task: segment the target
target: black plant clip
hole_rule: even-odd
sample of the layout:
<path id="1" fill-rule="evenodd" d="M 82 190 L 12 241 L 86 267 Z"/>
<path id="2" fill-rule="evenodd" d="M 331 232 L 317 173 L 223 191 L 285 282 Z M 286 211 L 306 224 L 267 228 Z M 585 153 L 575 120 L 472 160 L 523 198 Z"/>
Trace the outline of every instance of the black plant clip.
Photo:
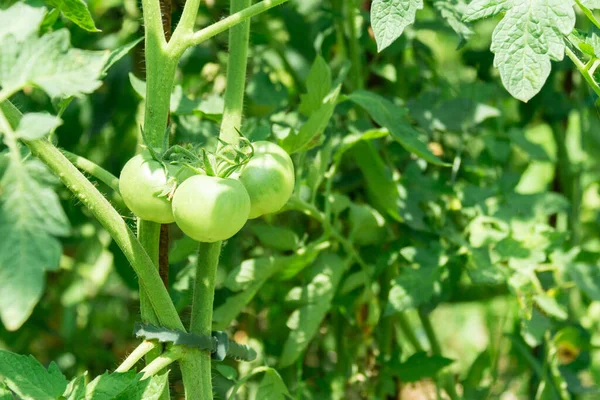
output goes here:
<path id="1" fill-rule="evenodd" d="M 257 355 L 256 351 L 248 346 L 240 344 L 230 340 L 226 332 L 218 331 L 212 331 L 211 336 L 188 333 L 138 322 L 134 326 L 134 333 L 136 337 L 148 340 L 156 340 L 162 343 L 170 343 L 200 349 L 211 353 L 211 358 L 216 361 L 222 361 L 227 357 L 239 361 L 252 361 L 256 359 Z"/>

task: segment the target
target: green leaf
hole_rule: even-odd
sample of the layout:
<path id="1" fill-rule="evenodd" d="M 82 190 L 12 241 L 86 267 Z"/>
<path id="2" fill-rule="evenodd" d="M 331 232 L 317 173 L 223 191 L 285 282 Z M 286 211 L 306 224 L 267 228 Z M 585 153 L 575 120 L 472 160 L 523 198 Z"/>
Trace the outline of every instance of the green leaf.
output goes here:
<path id="1" fill-rule="evenodd" d="M 600 9 L 600 0 L 581 0 L 581 3 L 585 6 L 590 9 Z"/>
<path id="2" fill-rule="evenodd" d="M 67 400 L 77 400 L 81 399 L 85 397 L 85 383 L 87 372 L 84 373 L 84 374 L 77 377 L 70 381 L 67 386 L 63 395 Z"/>
<path id="3" fill-rule="evenodd" d="M 61 396 L 67 387 L 67 381 L 55 364 L 51 363 L 47 371 L 34 357 L 15 354 L 4 350 L 0 350 L 0 375 L 10 390 L 16 393 L 21 399 L 44 400 L 54 400 Z M 1 293 L 10 293 L 8 290 Z"/>
<path id="4" fill-rule="evenodd" d="M 474 33 L 470 26 L 467 23 L 463 22 L 463 17 L 467 6 L 464 0 L 437 0 L 433 3 L 435 7 L 450 26 L 459 36 L 461 42 L 467 41 Z"/>
<path id="5" fill-rule="evenodd" d="M 364 176 L 368 192 L 373 204 L 381 210 L 393 218 L 398 221 L 404 221 L 398 212 L 402 203 L 397 183 L 393 179 L 391 172 L 385 164 L 377 152 L 372 143 L 361 141 L 352 148 L 351 153 Z"/>
<path id="6" fill-rule="evenodd" d="M 331 90 L 333 84 L 331 70 L 324 58 L 319 54 L 315 59 L 308 76 L 306 84 L 307 89 L 307 93 L 300 96 L 301 100 L 299 111 L 306 116 L 310 116 L 322 106 L 323 101 Z"/>
<path id="7" fill-rule="evenodd" d="M 14 93 L 28 85 L 37 86 L 54 98 L 62 98 L 91 93 L 101 85 L 100 77 L 109 55 L 107 51 L 88 51 L 70 48 L 68 30 L 62 29 L 45 35 L 40 38 L 31 37 L 20 44 L 14 37 L 7 37 L 0 44 L 0 84 L 7 93 Z"/>
<path id="8" fill-rule="evenodd" d="M 102 76 L 105 76 L 110 68 L 117 62 L 124 57 L 136 46 L 145 38 L 141 37 L 112 51 L 110 55 L 107 60 L 106 64 L 102 72 Z"/>
<path id="9" fill-rule="evenodd" d="M 431 299 L 435 292 L 435 286 L 439 279 L 440 275 L 440 270 L 436 267 L 426 267 L 414 268 L 406 266 L 402 268 L 400 274 L 391 282 L 392 286 L 389 292 L 388 303 L 385 311 L 385 315 L 390 315 L 410 309 L 415 308 Z"/>
<path id="10" fill-rule="evenodd" d="M 423 0 L 374 0 L 371 7 L 371 22 L 377 44 L 378 51 L 382 51 L 390 45 L 401 36 L 405 28 L 414 22 L 417 10 L 424 8 Z"/>
<path id="11" fill-rule="evenodd" d="M 28 37 L 37 32 L 46 13 L 45 7 L 34 7 L 23 2 L 17 2 L 10 7 L 4 10 L 0 10 L 0 21 L 3 21 L 0 25 L 0 42 L 6 37 L 12 35 L 19 43 Z"/>
<path id="12" fill-rule="evenodd" d="M 292 251 L 297 249 L 299 244 L 299 239 L 295 232 L 290 229 L 283 227 L 273 226 L 261 223 L 252 224 L 250 228 L 253 233 L 260 241 L 265 246 L 280 251 Z"/>
<path id="13" fill-rule="evenodd" d="M 572 2 L 561 0 L 476 0 L 470 3 L 465 15 L 466 21 L 471 21 L 492 16 L 502 12 L 507 12 L 494 31 L 491 49 L 495 54 L 494 65 L 499 69 L 503 84 L 514 98 L 527 102 L 539 92 L 549 76 L 551 69 L 551 60 L 560 61 L 564 58 L 564 50 L 565 46 L 564 37 L 573 31 L 575 24 L 575 15 Z"/>
<path id="14" fill-rule="evenodd" d="M 429 356 L 424 352 L 418 352 L 409 357 L 406 361 L 398 365 L 394 365 L 393 369 L 394 375 L 399 377 L 404 382 L 416 382 L 424 378 L 431 377 L 435 377 L 441 370 L 454 362 L 453 360 L 437 355 Z"/>
<path id="15" fill-rule="evenodd" d="M 16 131 L 17 137 L 27 140 L 33 140 L 40 139 L 50 132 L 53 131 L 62 124 L 62 120 L 58 117 L 45 112 L 41 113 L 30 113 L 24 114 Z"/>
<path id="16" fill-rule="evenodd" d="M 541 295 L 535 295 L 534 300 L 543 312 L 557 319 L 562 320 L 567 320 L 568 314 L 565 308 L 557 302 L 556 298 L 545 294 Z"/>
<path id="17" fill-rule="evenodd" d="M 449 165 L 442 161 L 430 151 L 426 144 L 421 141 L 418 137 L 418 132 L 411 126 L 407 120 L 407 109 L 397 106 L 390 101 L 376 94 L 366 91 L 357 91 L 348 96 L 349 99 L 366 110 L 377 124 L 388 129 L 392 137 L 397 141 L 408 151 L 418 156 L 431 163 L 444 166 Z"/>
<path id="18" fill-rule="evenodd" d="M 337 255 L 330 253 L 324 253 L 317 260 L 312 269 L 312 277 L 310 285 L 315 289 L 310 294 L 307 287 L 300 289 L 306 292 L 305 300 L 307 304 L 293 312 L 286 324 L 291 330 L 285 343 L 279 362 L 281 369 L 295 362 L 315 335 L 328 311 L 346 266 L 343 260 Z"/>
<path id="19" fill-rule="evenodd" d="M 567 270 L 569 275 L 573 280 L 579 289 L 583 291 L 591 300 L 600 301 L 600 268 L 596 265 L 581 263 L 572 263 L 568 265 Z"/>
<path id="20" fill-rule="evenodd" d="M 8 330 L 16 330 L 26 321 L 40 298 L 44 287 L 44 271 L 57 269 L 62 251 L 60 242 L 53 236 L 67 236 L 70 232 L 69 223 L 62 209 L 57 196 L 51 188 L 43 185 L 28 174 L 26 167 L 30 162 L 23 165 L 11 162 L 0 184 L 3 190 L 0 199 L 0 235 L 3 239 L 0 243 L 0 293 L 11 293 L 11 296 L 0 296 L 0 318 Z"/>
<path id="21" fill-rule="evenodd" d="M 87 4 L 81 0 L 45 0 L 49 5 L 58 9 L 62 12 L 64 16 L 75 23 L 81 28 L 90 32 L 100 32 L 96 27 L 88 8 Z"/>
<path id="22" fill-rule="evenodd" d="M 341 85 L 338 85 L 330 94 L 325 97 L 317 111 L 312 114 L 308 120 L 297 133 L 292 132 L 281 143 L 282 147 L 290 154 L 300 151 L 309 149 L 316 139 L 324 132 L 328 125 L 334 112 L 341 89 Z"/>
<path id="23" fill-rule="evenodd" d="M 148 379 L 140 380 L 141 375 L 138 375 L 138 380 L 133 383 L 115 398 L 115 400 L 160 400 L 165 390 L 168 386 L 168 371 L 161 375 L 155 375 Z"/>
<path id="24" fill-rule="evenodd" d="M 280 400 L 293 399 L 288 389 L 283 380 L 277 371 L 269 367 L 266 371 L 260 383 L 255 396 L 256 399 Z"/>
<path id="25" fill-rule="evenodd" d="M 98 376 L 86 386 L 85 397 L 86 400 L 113 400 L 127 389 L 136 379 L 136 371 L 129 371 L 125 373 L 112 373 L 106 372 L 103 374 Z"/>

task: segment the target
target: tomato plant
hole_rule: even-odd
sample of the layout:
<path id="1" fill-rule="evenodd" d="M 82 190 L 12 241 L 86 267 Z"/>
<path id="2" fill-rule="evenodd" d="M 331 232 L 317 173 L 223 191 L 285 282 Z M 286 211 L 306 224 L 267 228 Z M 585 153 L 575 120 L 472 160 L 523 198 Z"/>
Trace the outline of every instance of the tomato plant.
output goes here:
<path id="1" fill-rule="evenodd" d="M 529 399 L 590 400 L 600 398 L 600 313 L 600 205 L 599 130 L 600 2 L 593 0 L 191 0 L 31 1 L 0 1 L 0 293 L 0 399 L 334 399 Z"/>

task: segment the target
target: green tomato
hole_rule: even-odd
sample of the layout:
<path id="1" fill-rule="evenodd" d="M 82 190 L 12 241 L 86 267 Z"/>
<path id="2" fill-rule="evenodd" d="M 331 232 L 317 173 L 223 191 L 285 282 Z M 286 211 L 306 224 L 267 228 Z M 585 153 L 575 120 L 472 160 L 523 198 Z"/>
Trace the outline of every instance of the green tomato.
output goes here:
<path id="1" fill-rule="evenodd" d="M 234 179 L 213 177 L 202 175 L 197 175 L 188 179 L 177 188 L 173 197 L 172 208 L 176 223 L 183 232 L 196 241 L 210 243 L 228 239 L 240 231 L 247 221 L 250 210 L 250 198 L 247 191 L 241 183 Z"/>
<path id="2" fill-rule="evenodd" d="M 147 151 L 144 151 L 129 160 L 121 171 L 119 186 L 120 193 L 126 205 L 134 214 L 142 219 L 158 223 L 165 224 L 174 222 L 171 203 L 166 197 L 158 197 L 165 190 L 169 177 L 161 164 L 152 158 L 151 154 Z M 180 168 L 176 167 L 168 167 L 170 175 L 176 175 Z"/>
<path id="3" fill-rule="evenodd" d="M 252 144 L 255 150 L 253 158 L 241 169 L 239 178 L 248 192 L 251 202 L 251 209 L 249 218 L 253 219 L 261 216 L 279 211 L 289 200 L 294 190 L 295 178 L 293 162 L 287 152 L 277 145 L 267 141 L 259 141 Z"/>

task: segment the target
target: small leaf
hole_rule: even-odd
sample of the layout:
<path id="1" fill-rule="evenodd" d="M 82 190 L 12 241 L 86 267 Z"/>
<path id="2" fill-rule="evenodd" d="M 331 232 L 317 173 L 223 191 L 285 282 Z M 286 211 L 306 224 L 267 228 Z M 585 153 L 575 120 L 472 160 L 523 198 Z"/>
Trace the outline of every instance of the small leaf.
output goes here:
<path id="1" fill-rule="evenodd" d="M 49 5 L 58 9 L 63 13 L 65 17 L 72 21 L 81 28 L 90 32 L 100 32 L 96 27 L 88 8 L 87 4 L 81 0 L 45 0 Z"/>
<path id="2" fill-rule="evenodd" d="M 108 52 L 88 51 L 70 48 L 69 40 L 70 36 L 68 30 L 63 29 L 46 34 L 40 38 L 31 37 L 22 43 L 17 42 L 11 35 L 0 42 L 0 86 L 9 93 L 13 93 L 29 85 L 37 86 L 54 98 L 62 98 L 91 93 L 101 85 L 100 77 L 108 56 Z"/>
<path id="3" fill-rule="evenodd" d="M 379 53 L 386 48 L 402 35 L 404 29 L 415 21 L 416 11 L 423 8 L 423 0 L 374 0 L 371 7 L 371 22 L 377 44 Z"/>
<path id="4" fill-rule="evenodd" d="M 120 394 L 136 380 L 136 371 L 130 371 L 125 373 L 112 373 L 106 372 L 103 374 L 98 376 L 86 386 L 85 399 L 88 400 L 113 400 Z"/>
<path id="5" fill-rule="evenodd" d="M 317 111 L 312 114 L 308 120 L 297 133 L 292 133 L 283 140 L 281 144 L 284 149 L 290 154 L 310 148 L 310 144 L 316 140 L 326 129 L 333 115 L 341 89 L 341 85 L 338 85 L 323 101 Z"/>
<path id="6" fill-rule="evenodd" d="M 385 315 L 390 315 L 410 309 L 415 308 L 431 299 L 435 292 L 435 286 L 439 279 L 440 275 L 440 270 L 436 267 L 422 267 L 418 268 L 404 267 L 399 275 L 392 282 L 392 286 L 389 292 L 388 304 L 385 311 Z"/>
<path id="7" fill-rule="evenodd" d="M 263 378 L 260 383 L 255 396 L 256 399 L 280 400 L 293 399 L 288 389 L 283 380 L 277 371 L 271 368 L 266 370 Z"/>
<path id="8" fill-rule="evenodd" d="M 424 352 L 419 352 L 414 354 L 401 364 L 393 367 L 394 373 L 397 376 L 404 382 L 416 382 L 424 378 L 431 377 L 435 377 L 441 370 L 454 362 L 453 360 L 437 355 L 429 356 Z"/>
<path id="9" fill-rule="evenodd" d="M 295 232 L 287 228 L 258 223 L 251 225 L 250 229 L 258 238 L 263 245 L 278 251 L 289 251 L 296 250 L 299 244 L 299 239 Z"/>
<path id="10" fill-rule="evenodd" d="M 581 263 L 573 263 L 568 265 L 567 270 L 569 275 L 573 280 L 579 289 L 585 293 L 591 300 L 600 301 L 600 269 L 597 265 L 593 265 Z"/>
<path id="11" fill-rule="evenodd" d="M 133 41 L 118 48 L 111 52 L 110 56 L 109 56 L 102 72 L 102 76 L 105 76 L 110 68 L 117 62 L 124 57 L 137 45 L 145 38 L 141 37 Z"/>
<path id="12" fill-rule="evenodd" d="M 16 134 L 18 137 L 27 140 L 35 140 L 40 139 L 50 132 L 53 131 L 62 124 L 62 120 L 58 117 L 45 112 L 43 113 L 30 113 L 24 114 L 19 124 Z"/>
<path id="13" fill-rule="evenodd" d="M 124 391 L 114 398 L 116 400 L 160 400 L 168 384 L 168 371 L 160 375 L 155 375 L 148 379 L 140 380 L 141 374 L 137 377 L 138 380 L 129 385 Z"/>
<path id="14" fill-rule="evenodd" d="M 392 137 L 397 141 L 408 151 L 418 156 L 431 163 L 444 166 L 449 165 L 442 161 L 430 151 L 426 144 L 420 141 L 418 137 L 418 132 L 411 126 L 407 120 L 407 110 L 396 105 L 384 98 L 371 92 L 365 91 L 356 91 L 347 97 L 352 101 L 366 110 L 377 124 L 388 129 Z"/>
<path id="15" fill-rule="evenodd" d="M 310 116 L 321 107 L 324 99 L 332 89 L 332 79 L 331 70 L 324 58 L 319 54 L 315 59 L 308 76 L 306 84 L 307 89 L 307 93 L 300 96 L 301 100 L 299 111 L 306 116 Z"/>
<path id="16" fill-rule="evenodd" d="M 61 396 L 67 387 L 67 380 L 58 369 L 57 365 L 52 363 L 47 371 L 34 357 L 15 354 L 4 350 L 0 350 L 0 375 L 10 390 L 16 393 L 21 399 L 44 400 L 53 400 Z"/>

